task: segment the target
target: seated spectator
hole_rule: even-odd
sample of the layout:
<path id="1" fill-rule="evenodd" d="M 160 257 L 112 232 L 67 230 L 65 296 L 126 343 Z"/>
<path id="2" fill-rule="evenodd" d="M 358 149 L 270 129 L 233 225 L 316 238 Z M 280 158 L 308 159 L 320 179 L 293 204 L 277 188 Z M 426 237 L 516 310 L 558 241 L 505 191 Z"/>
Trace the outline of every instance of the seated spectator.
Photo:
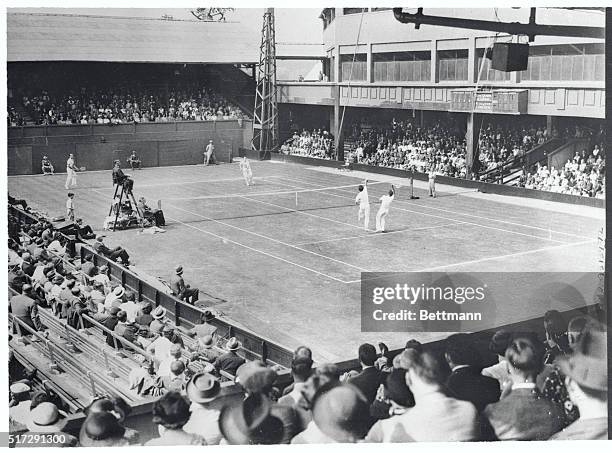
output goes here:
<path id="1" fill-rule="evenodd" d="M 194 375 L 188 383 L 186 387 L 186 392 L 187 396 L 191 402 L 191 415 L 189 420 L 183 428 L 187 432 L 203 437 L 209 445 L 217 445 L 221 441 L 222 437 L 219 427 L 219 418 L 221 409 L 223 406 L 220 396 L 221 388 L 218 380 L 210 374 L 205 372 L 199 372 Z"/>
<path id="2" fill-rule="evenodd" d="M 31 297 L 27 296 L 33 287 L 27 283 L 22 286 L 22 293 L 11 298 L 9 303 L 10 311 L 14 317 L 28 326 L 35 331 L 40 331 L 44 329 L 44 327 L 40 319 L 36 302 Z M 21 332 L 22 335 L 30 335 L 29 331 L 22 329 Z"/>
<path id="3" fill-rule="evenodd" d="M 80 445 L 84 447 L 116 447 L 129 445 L 129 439 L 125 437 L 125 428 L 119 424 L 119 422 L 113 414 L 108 412 L 97 412 L 88 415 L 83 424 L 80 435 L 79 440 Z"/>
<path id="4" fill-rule="evenodd" d="M 190 418 L 189 404 L 178 392 L 168 392 L 155 402 L 152 410 L 153 418 L 153 422 L 163 427 L 164 429 L 159 438 L 151 439 L 143 445 L 148 446 L 156 446 L 203 445 L 207 445 L 206 441 L 201 437 L 184 431 L 183 427 Z"/>
<path id="5" fill-rule="evenodd" d="M 544 348 L 534 337 L 518 334 L 510 343 L 505 354 L 510 380 L 510 389 L 500 401 L 489 405 L 485 409 L 483 414 L 489 422 L 499 440 L 545 440 L 562 428 L 562 413 L 559 407 L 550 401 L 542 397 L 536 385 L 536 378 L 543 368 Z"/>
<path id="6" fill-rule="evenodd" d="M 129 256 L 127 252 L 120 246 L 111 249 L 104 244 L 103 240 L 103 236 L 98 236 L 96 239 L 96 243 L 94 243 L 93 248 L 95 252 L 100 254 L 109 258 L 113 261 L 118 261 L 120 258 L 122 266 L 129 266 Z"/>
<path id="7" fill-rule="evenodd" d="M 348 379 L 348 383 L 353 385 L 361 391 L 370 405 L 374 402 L 378 389 L 384 380 L 384 374 L 374 366 L 377 359 L 377 355 L 375 347 L 371 344 L 365 343 L 360 346 L 358 352 L 359 360 L 362 370 L 359 374 L 352 378 Z"/>
<path id="8" fill-rule="evenodd" d="M 117 317 L 118 314 L 121 310 L 117 307 L 111 307 L 108 311 L 94 314 L 93 319 L 100 323 L 107 329 L 113 332 L 115 328 L 119 321 Z M 109 332 L 105 331 L 104 334 L 106 338 L 106 342 L 109 346 L 114 347 L 115 345 L 115 339 Z"/>
<path id="9" fill-rule="evenodd" d="M 278 403 L 290 406 L 295 407 L 301 397 L 303 388 L 304 388 L 306 382 L 313 372 L 312 367 L 313 363 L 311 358 L 305 357 L 297 357 L 292 360 L 291 367 L 291 373 L 293 380 L 293 388 L 291 392 L 279 398 Z"/>
<path id="10" fill-rule="evenodd" d="M 282 421 L 275 417 L 271 413 L 271 404 L 270 400 L 260 394 L 257 393 L 249 396 L 244 400 L 234 404 L 226 406 L 221 410 L 219 421 L 219 426 L 225 443 L 232 445 L 263 445 L 276 444 L 280 443 L 284 435 Z"/>
<path id="11" fill-rule="evenodd" d="M 402 352 L 408 370 L 406 376 L 406 383 L 414 395 L 416 405 L 397 417 L 397 422 L 390 438 L 389 442 L 426 441 L 464 441 L 477 440 L 481 437 L 477 411 L 473 404 L 450 397 L 445 394 L 444 378 L 446 374 L 443 365 L 435 356 L 428 352 L 420 353 L 413 349 Z"/>
<path id="12" fill-rule="evenodd" d="M 402 414 L 415 405 L 414 395 L 406 383 L 406 370 L 402 369 L 395 369 L 385 378 L 384 390 L 385 398 L 388 403 L 386 417 L 381 417 L 383 419 L 376 422 L 369 431 L 365 439 L 368 442 L 374 442 L 378 443 L 385 442 L 389 442 L 393 433 L 396 422 L 396 417 Z"/>
<path id="13" fill-rule="evenodd" d="M 480 413 L 486 405 L 498 401 L 501 393 L 498 381 L 494 379 L 481 374 L 480 358 L 478 353 L 472 344 L 467 334 L 457 334 L 449 336 L 446 341 L 445 358 L 452 372 L 445 383 L 452 396 L 458 399 L 472 402 Z"/>
<path id="14" fill-rule="evenodd" d="M 134 149 L 129 157 L 128 156 L 127 162 L 130 166 L 132 170 L 137 169 L 141 169 L 141 161 L 136 154 L 135 150 Z"/>
<path id="15" fill-rule="evenodd" d="M 53 175 L 54 173 L 54 168 L 51 162 L 45 154 L 42 158 L 41 166 L 43 175 Z"/>
<path id="16" fill-rule="evenodd" d="M 182 361 L 186 366 L 185 360 L 182 359 L 183 350 L 181 346 L 177 344 L 172 344 L 169 351 L 168 357 L 161 361 L 158 368 L 157 373 L 158 376 L 169 376 L 171 364 L 176 361 Z"/>
<path id="17" fill-rule="evenodd" d="M 149 327 L 154 319 L 151 313 L 153 310 L 153 305 L 149 302 L 145 302 L 139 309 L 139 311 L 135 319 L 135 322 L 142 327 Z"/>
<path id="18" fill-rule="evenodd" d="M 505 357 L 506 350 L 512 340 L 513 336 L 511 332 L 504 330 L 496 331 L 491 339 L 488 347 L 489 351 L 497 355 L 498 361 L 499 362 L 482 370 L 480 374 L 496 379 L 499 383 L 500 387 L 502 390 L 509 379 L 507 364 Z"/>
<path id="19" fill-rule="evenodd" d="M 214 320 L 215 316 L 208 310 L 205 310 L 203 314 L 200 315 L 200 323 L 195 325 L 185 333 L 189 336 L 192 337 L 202 338 L 208 336 L 216 337 L 217 327 L 210 324 L 210 321 Z"/>
<path id="20" fill-rule="evenodd" d="M 174 360 L 170 365 L 170 373 L 159 377 L 161 386 L 163 392 L 175 392 L 184 393 L 188 381 L 185 375 L 186 366 L 182 360 Z"/>
<path id="21" fill-rule="evenodd" d="M 150 353 L 154 353 L 156 359 L 160 362 L 168 357 L 173 344 L 174 344 L 171 340 L 174 334 L 174 330 L 169 326 L 164 326 L 162 331 L 163 335 L 160 336 L 154 340 L 146 347 L 146 351 Z"/>
<path id="22" fill-rule="evenodd" d="M 226 345 L 227 352 L 218 357 L 214 362 L 213 365 L 217 371 L 223 371 L 232 375 L 236 375 L 236 371 L 241 365 L 245 363 L 245 360 L 236 353 L 241 348 L 241 344 L 235 337 L 231 337 L 228 341 Z"/>
<path id="23" fill-rule="evenodd" d="M 134 344 L 139 344 L 139 338 L 138 334 L 139 330 L 137 325 L 129 322 L 125 311 L 121 310 L 117 314 L 117 324 L 114 329 L 114 331 L 117 335 Z M 123 346 L 121 342 L 117 342 L 117 346 L 120 350 Z"/>
<path id="24" fill-rule="evenodd" d="M 30 421 L 30 411 L 31 401 L 30 397 L 31 393 L 31 386 L 25 382 L 16 382 L 9 386 L 10 395 L 9 408 L 8 413 L 11 424 L 17 424 L 17 427 L 22 429 L 26 427 Z"/>
<path id="25" fill-rule="evenodd" d="M 192 353 L 191 360 L 203 360 L 210 363 L 214 362 L 221 354 L 221 353 L 215 350 L 214 347 L 213 337 L 209 335 L 202 337 L 198 337 L 195 343 L 189 347 L 189 348 Z"/>
<path id="26" fill-rule="evenodd" d="M 84 411 L 85 415 L 88 416 L 95 413 L 110 413 L 116 418 L 118 423 L 123 427 L 125 431 L 123 436 L 130 444 L 135 445 L 139 444 L 140 436 L 139 432 L 130 428 L 126 428 L 123 424 L 128 415 L 131 413 L 131 407 L 120 397 L 96 397 Z M 79 436 L 83 436 L 84 423 L 81 427 Z"/>
<path id="27" fill-rule="evenodd" d="M 591 325 L 585 331 L 570 355 L 558 357 L 558 364 L 562 373 L 566 376 L 567 388 L 570 398 L 578 407 L 580 411 L 580 418 L 562 431 L 552 436 L 550 440 L 570 440 L 574 439 L 591 440 L 603 440 L 608 438 L 608 373 L 606 361 L 606 333 L 603 327 Z"/>
<path id="28" fill-rule="evenodd" d="M 94 239 L 96 236 L 91 227 L 91 226 L 87 225 L 83 225 L 83 221 L 81 218 L 77 218 L 79 219 L 76 219 L 76 226 L 78 230 L 78 235 L 80 239 L 85 240 Z"/>
<path id="29" fill-rule="evenodd" d="M 135 302 L 135 293 L 132 291 L 125 291 L 125 302 L 121 304 L 119 308 L 124 311 L 125 311 L 127 315 L 127 319 L 129 323 L 135 323 L 136 318 L 138 313 L 140 309 L 139 305 Z"/>
<path id="30" fill-rule="evenodd" d="M 264 363 L 260 361 L 250 361 L 240 366 L 236 373 L 236 382 L 240 384 L 244 389 L 247 396 L 257 394 L 269 399 L 271 403 L 270 410 L 271 415 L 281 420 L 283 427 L 283 437 L 279 443 L 284 444 L 288 444 L 291 440 L 300 430 L 300 426 L 296 410 L 290 406 L 274 403 L 272 399 L 273 386 L 278 376 L 276 372 L 270 368 L 266 367 Z"/>
<path id="31" fill-rule="evenodd" d="M 56 405 L 50 402 L 42 402 L 31 411 L 29 422 L 27 426 L 29 434 L 49 435 L 50 442 L 44 442 L 44 447 L 74 447 L 78 445 L 77 438 L 63 431 L 67 423 L 67 414 L 59 410 Z M 42 444 L 37 446 L 43 446 Z"/>
<path id="32" fill-rule="evenodd" d="M 292 154 L 327 159 L 331 159 L 333 152 L 333 135 L 325 130 L 317 129 L 319 130 L 308 131 L 304 130 L 300 136 L 296 133 L 281 146 L 281 151 L 285 154 Z"/>
<path id="33" fill-rule="evenodd" d="M 198 300 L 199 296 L 199 290 L 196 288 L 192 288 L 188 285 L 186 285 L 182 276 L 183 274 L 183 266 L 177 266 L 175 270 L 175 274 L 171 278 L 170 283 L 170 287 L 173 294 L 180 299 L 193 304 Z"/>
<path id="34" fill-rule="evenodd" d="M 161 334 L 168 322 L 166 318 L 166 314 L 167 310 L 161 306 L 158 306 L 152 311 L 151 315 L 153 319 L 149 325 L 149 329 L 152 334 Z"/>

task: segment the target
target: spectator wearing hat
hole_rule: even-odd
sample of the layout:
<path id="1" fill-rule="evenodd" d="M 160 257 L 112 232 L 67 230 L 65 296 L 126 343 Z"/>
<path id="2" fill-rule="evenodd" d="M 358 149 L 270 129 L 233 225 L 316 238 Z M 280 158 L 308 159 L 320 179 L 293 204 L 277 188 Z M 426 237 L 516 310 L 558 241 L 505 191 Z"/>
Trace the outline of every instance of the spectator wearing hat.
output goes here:
<path id="1" fill-rule="evenodd" d="M 203 337 L 198 337 L 196 342 L 192 345 L 189 348 L 192 353 L 191 359 L 194 360 L 202 359 L 209 363 L 213 362 L 222 354 L 216 350 L 215 351 L 213 338 L 211 335 L 207 335 Z"/>
<path id="2" fill-rule="evenodd" d="M 84 447 L 116 447 L 129 445 L 129 439 L 125 437 L 125 428 L 120 425 L 116 417 L 111 412 L 96 412 L 88 415 L 83 424 L 79 438 L 80 445 Z"/>
<path id="3" fill-rule="evenodd" d="M 191 402 L 191 417 L 183 429 L 187 432 L 203 437 L 209 445 L 218 445 L 222 438 L 218 423 L 221 409 L 224 405 L 221 397 L 221 389 L 219 381 L 213 375 L 206 372 L 198 372 L 191 378 L 186 387 L 186 393 L 188 398 Z"/>
<path id="4" fill-rule="evenodd" d="M 465 441 L 478 440 L 480 435 L 477 410 L 473 404 L 447 396 L 445 392 L 444 379 L 446 374 L 445 369 L 441 361 L 431 353 L 425 352 L 420 353 L 412 349 L 403 351 L 407 371 L 406 376 L 406 383 L 414 395 L 415 406 L 408 409 L 404 414 L 396 416 L 397 422 L 389 442 L 426 441 Z"/>
<path id="5" fill-rule="evenodd" d="M 131 445 L 139 444 L 140 433 L 133 429 L 124 427 L 123 424 L 126 418 L 131 412 L 131 407 L 120 397 L 96 397 L 84 410 L 85 415 L 88 416 L 95 413 L 110 413 L 115 417 L 117 421 L 125 430 L 124 435 Z M 84 425 L 83 423 L 80 432 L 80 437 L 83 435 Z"/>
<path id="6" fill-rule="evenodd" d="M 269 399 L 271 403 L 270 410 L 271 415 L 281 420 L 283 427 L 283 438 L 280 443 L 288 444 L 297 433 L 302 430 L 301 424 L 296 411 L 293 407 L 272 402 L 271 395 L 274 389 L 273 386 L 277 379 L 278 375 L 273 369 L 266 367 L 262 361 L 257 360 L 248 362 L 240 366 L 236 373 L 236 382 L 240 384 L 244 389 L 247 395 L 259 394 Z"/>
<path id="7" fill-rule="evenodd" d="M 579 409 L 580 415 L 578 419 L 560 432 L 552 436 L 550 440 L 608 440 L 608 381 L 607 358 L 607 337 L 605 328 L 592 322 L 586 327 L 579 340 L 574 346 L 571 354 L 557 359 L 558 366 L 565 377 L 565 382 L 570 398 Z"/>
<path id="8" fill-rule="evenodd" d="M 187 380 L 185 373 L 186 367 L 184 362 L 180 360 L 173 360 L 170 365 L 168 374 L 158 377 L 162 388 L 166 391 L 174 391 L 184 393 L 186 388 Z"/>
<path id="9" fill-rule="evenodd" d="M 27 425 L 28 433 L 50 435 L 45 437 L 46 440 L 51 438 L 50 442 L 41 442 L 36 445 L 20 444 L 15 444 L 15 446 L 32 447 L 30 446 L 53 447 L 74 447 L 78 445 L 77 438 L 67 433 L 62 431 L 67 423 L 67 415 L 62 411 L 58 410 L 57 406 L 50 402 L 42 402 L 33 409 L 30 414 L 30 418 Z"/>
<path id="10" fill-rule="evenodd" d="M 186 432 L 183 428 L 190 418 L 191 413 L 188 402 L 177 392 L 168 392 L 155 402 L 152 410 L 153 418 L 153 422 L 164 428 L 160 436 L 145 443 L 144 446 L 167 446 L 190 445 L 207 445 L 205 439 L 200 436 Z"/>
<path id="11" fill-rule="evenodd" d="M 489 351 L 497 355 L 498 361 L 497 363 L 485 368 L 481 372 L 482 376 L 487 376 L 496 379 L 499 383 L 502 390 L 509 379 L 507 364 L 505 357 L 505 352 L 512 340 L 513 336 L 511 332 L 505 330 L 502 330 L 495 332 L 490 341 L 488 347 Z"/>
<path id="12" fill-rule="evenodd" d="M 125 289 L 121 286 L 117 286 L 108 294 L 105 300 L 104 305 L 106 310 L 108 310 L 114 306 L 120 308 L 124 301 Z"/>
<path id="13" fill-rule="evenodd" d="M 171 340 L 174 334 L 174 331 L 170 325 L 163 326 L 162 335 L 154 340 L 147 346 L 146 351 L 150 353 L 153 353 L 156 359 L 161 362 L 162 361 L 169 357 L 171 349 L 174 343 Z"/>
<path id="14" fill-rule="evenodd" d="M 387 413 L 383 419 L 376 422 L 369 431 L 366 437 L 365 441 L 378 443 L 383 442 L 390 442 L 397 419 L 395 417 L 401 415 L 415 405 L 414 395 L 406 384 L 406 370 L 402 369 L 395 369 L 386 376 L 384 387 L 385 402 L 387 403 Z"/>
<path id="15" fill-rule="evenodd" d="M 313 421 L 316 426 L 331 442 L 354 443 L 364 438 L 370 425 L 370 420 L 368 411 L 369 403 L 356 387 L 344 384 L 335 386 L 328 391 L 316 396 L 313 405 Z"/>
<path id="16" fill-rule="evenodd" d="M 384 374 L 374 366 L 377 359 L 377 353 L 375 347 L 369 343 L 365 343 L 360 346 L 358 352 L 359 361 L 362 368 L 361 372 L 347 381 L 347 382 L 356 387 L 362 392 L 369 404 L 372 404 L 375 400 L 378 389 L 384 380 Z"/>
<path id="17" fill-rule="evenodd" d="M 135 322 L 142 327 L 148 328 L 153 320 L 151 313 L 153 311 L 153 307 L 151 303 L 147 301 L 139 309 L 139 311 L 135 319 Z"/>
<path id="18" fill-rule="evenodd" d="M 10 393 L 9 410 L 9 418 L 11 422 L 19 424 L 22 428 L 27 426 L 30 419 L 30 409 L 31 403 L 30 396 L 31 388 L 29 384 L 25 382 L 16 382 L 9 386 Z"/>
<path id="19" fill-rule="evenodd" d="M 241 348 L 241 344 L 235 337 L 231 337 L 228 341 L 226 345 L 227 352 L 219 356 L 213 363 L 213 365 L 217 371 L 223 371 L 232 375 L 236 375 L 237 370 L 241 365 L 245 363 L 245 360 L 236 353 Z"/>
<path id="20" fill-rule="evenodd" d="M 209 310 L 205 310 L 200 316 L 200 323 L 195 325 L 185 333 L 191 337 L 202 338 L 208 336 L 216 337 L 217 327 L 210 324 L 210 321 L 214 320 L 215 316 Z"/>
<path id="21" fill-rule="evenodd" d="M 508 345 L 505 355 L 509 374 L 510 386 L 508 393 L 498 402 L 488 405 L 483 413 L 499 440 L 545 440 L 562 428 L 562 412 L 557 405 L 542 397 L 536 385 L 536 378 L 543 368 L 544 346 L 531 336 L 523 335 L 517 335 Z"/>
<path id="22" fill-rule="evenodd" d="M 116 262 L 120 259 L 123 266 L 130 266 L 129 259 L 129 255 L 122 247 L 118 246 L 112 249 L 105 245 L 103 241 L 103 236 L 98 236 L 93 246 L 95 252 L 107 257 Z"/>
<path id="23" fill-rule="evenodd" d="M 451 373 L 446 382 L 446 386 L 454 397 L 461 400 L 473 402 L 479 412 L 483 410 L 485 406 L 498 401 L 501 393 L 500 386 L 497 380 L 481 374 L 480 361 L 480 356 L 472 344 L 467 334 L 455 334 L 447 338 L 445 351 L 444 355 L 450 369 Z"/>
<path id="24" fill-rule="evenodd" d="M 219 427 L 223 437 L 222 443 L 234 445 L 264 445 L 277 444 L 281 442 L 283 438 L 283 426 L 282 422 L 271 414 L 271 402 L 267 398 L 260 394 L 256 393 L 239 402 L 232 405 L 227 405 L 222 409 L 219 420 Z"/>
<path id="25" fill-rule="evenodd" d="M 164 328 L 168 322 L 166 318 L 165 318 L 167 311 L 164 307 L 158 306 L 150 313 L 153 319 L 150 325 L 149 324 L 149 329 L 152 334 L 161 334 Z"/>
<path id="26" fill-rule="evenodd" d="M 14 317 L 21 321 L 36 331 L 40 331 L 44 328 L 40 319 L 37 305 L 33 298 L 29 297 L 28 295 L 32 287 L 28 284 L 24 284 L 22 288 L 22 294 L 14 296 L 10 299 L 10 310 Z M 24 330 L 21 335 L 29 335 L 30 333 Z"/>
<path id="27" fill-rule="evenodd" d="M 119 322 L 117 316 L 120 311 L 119 307 L 111 307 L 107 312 L 99 313 L 95 313 L 92 318 L 95 320 L 112 332 L 113 332 L 116 326 Z M 106 338 L 106 342 L 109 346 L 114 347 L 115 343 L 114 337 L 110 333 L 105 331 L 104 334 Z"/>
<path id="28" fill-rule="evenodd" d="M 171 277 L 170 282 L 170 287 L 173 294 L 180 299 L 189 303 L 194 304 L 198 300 L 199 294 L 199 290 L 196 288 L 192 288 L 188 285 L 186 285 L 182 276 L 184 271 L 183 272 L 183 267 L 179 265 L 175 270 L 175 274 Z"/>

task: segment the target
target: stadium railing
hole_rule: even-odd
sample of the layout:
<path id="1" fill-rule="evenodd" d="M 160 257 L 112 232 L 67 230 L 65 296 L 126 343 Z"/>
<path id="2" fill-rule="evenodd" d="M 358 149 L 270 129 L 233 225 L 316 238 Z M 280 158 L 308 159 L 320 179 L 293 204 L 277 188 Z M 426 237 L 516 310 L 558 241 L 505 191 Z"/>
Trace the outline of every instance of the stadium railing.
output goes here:
<path id="1" fill-rule="evenodd" d="M 146 300 L 157 306 L 165 308 L 176 326 L 183 329 L 188 329 L 199 323 L 205 310 L 187 303 L 166 292 L 165 287 L 155 285 L 142 279 L 139 275 L 106 257 L 95 252 L 89 245 L 81 243 L 79 253 L 81 261 L 84 262 L 86 256 L 91 255 L 96 266 L 107 265 L 109 269 L 109 277 L 119 283 L 126 288 L 135 292 L 139 301 Z M 260 360 L 271 365 L 279 365 L 286 369 L 290 368 L 293 355 L 292 351 L 272 341 L 245 329 L 237 327 L 229 322 L 215 317 L 210 323 L 225 333 L 227 337 L 236 337 L 242 344 L 242 350 L 247 360 Z M 9 211 L 22 222 L 31 224 L 38 222 L 38 217 L 9 204 Z"/>

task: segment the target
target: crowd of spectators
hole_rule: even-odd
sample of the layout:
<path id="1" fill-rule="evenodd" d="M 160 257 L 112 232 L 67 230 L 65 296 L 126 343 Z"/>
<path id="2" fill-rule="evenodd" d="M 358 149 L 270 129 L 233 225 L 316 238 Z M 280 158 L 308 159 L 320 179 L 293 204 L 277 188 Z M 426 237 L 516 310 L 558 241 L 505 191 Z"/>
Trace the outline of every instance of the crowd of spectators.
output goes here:
<path id="1" fill-rule="evenodd" d="M 432 168 L 440 175 L 456 177 L 466 177 L 465 138 L 453 125 L 444 125 L 438 122 L 430 126 L 418 126 L 410 121 L 396 121 L 394 118 L 390 126 L 380 127 L 362 128 L 358 125 L 353 125 L 351 139 L 356 145 L 352 152 L 354 160 L 359 163 L 423 172 L 429 172 Z"/>
<path id="2" fill-rule="evenodd" d="M 219 94 L 198 84 L 166 89 L 147 87 L 101 88 L 88 87 L 78 90 L 55 92 L 49 89 L 30 94 L 23 93 L 16 97 L 26 113 L 36 125 L 110 124 L 149 122 L 167 122 L 171 121 L 239 119 L 245 117 L 241 109 Z M 9 108 L 9 125 L 14 126 L 25 125 L 24 119 L 14 106 Z"/>
<path id="3" fill-rule="evenodd" d="M 334 138 L 332 134 L 323 129 L 317 129 L 310 131 L 304 129 L 300 135 L 297 131 L 281 146 L 281 150 L 282 154 L 297 155 L 325 159 L 332 159 L 334 156 Z"/>
<path id="4" fill-rule="evenodd" d="M 510 125 L 493 125 L 491 123 L 480 129 L 479 138 L 478 153 L 480 164 L 480 172 L 484 172 L 493 170 L 510 161 L 519 159 L 524 156 L 527 152 L 536 146 L 542 144 L 551 138 L 545 127 L 518 127 Z"/>
<path id="5" fill-rule="evenodd" d="M 605 198 L 605 151 L 604 144 L 594 146 L 590 152 L 584 149 L 580 152 L 576 151 L 574 155 L 560 168 L 544 165 L 537 163 L 531 171 L 522 170 L 518 185 L 526 188 L 587 197 Z"/>

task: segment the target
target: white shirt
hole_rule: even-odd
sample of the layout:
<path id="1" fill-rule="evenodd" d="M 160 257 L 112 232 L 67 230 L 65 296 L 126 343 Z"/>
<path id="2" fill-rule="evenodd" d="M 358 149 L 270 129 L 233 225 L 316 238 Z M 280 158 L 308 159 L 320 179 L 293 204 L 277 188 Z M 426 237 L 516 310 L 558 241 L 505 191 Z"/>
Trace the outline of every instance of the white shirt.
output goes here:
<path id="1" fill-rule="evenodd" d="M 208 153 L 212 153 L 214 150 L 214 145 L 209 143 L 206 148 L 206 152 Z"/>
<path id="2" fill-rule="evenodd" d="M 132 323 L 134 322 L 139 310 L 139 306 L 134 302 L 132 301 L 128 301 L 128 302 L 121 304 L 119 308 L 127 313 L 127 320 Z"/>
<path id="3" fill-rule="evenodd" d="M 368 194 L 367 187 L 364 187 L 363 191 L 359 192 L 359 193 L 356 197 L 356 203 L 358 203 L 362 206 L 369 204 L 369 198 Z"/>
<path id="4" fill-rule="evenodd" d="M 391 204 L 394 199 L 394 194 L 390 196 L 388 195 L 384 195 L 380 198 L 381 204 L 380 210 L 385 210 L 385 211 L 389 209 Z"/>
<path id="5" fill-rule="evenodd" d="M 146 351 L 154 350 L 155 358 L 159 360 L 160 362 L 164 360 L 169 357 L 171 348 L 173 344 L 170 340 L 163 336 L 158 338 L 150 344 Z"/>
<path id="6" fill-rule="evenodd" d="M 70 211 L 74 210 L 73 198 L 68 198 L 66 203 L 66 207 L 68 211 Z"/>
<path id="7" fill-rule="evenodd" d="M 74 164 L 74 159 L 72 158 L 68 158 L 67 163 L 67 171 L 69 171 L 73 170 Z"/>

